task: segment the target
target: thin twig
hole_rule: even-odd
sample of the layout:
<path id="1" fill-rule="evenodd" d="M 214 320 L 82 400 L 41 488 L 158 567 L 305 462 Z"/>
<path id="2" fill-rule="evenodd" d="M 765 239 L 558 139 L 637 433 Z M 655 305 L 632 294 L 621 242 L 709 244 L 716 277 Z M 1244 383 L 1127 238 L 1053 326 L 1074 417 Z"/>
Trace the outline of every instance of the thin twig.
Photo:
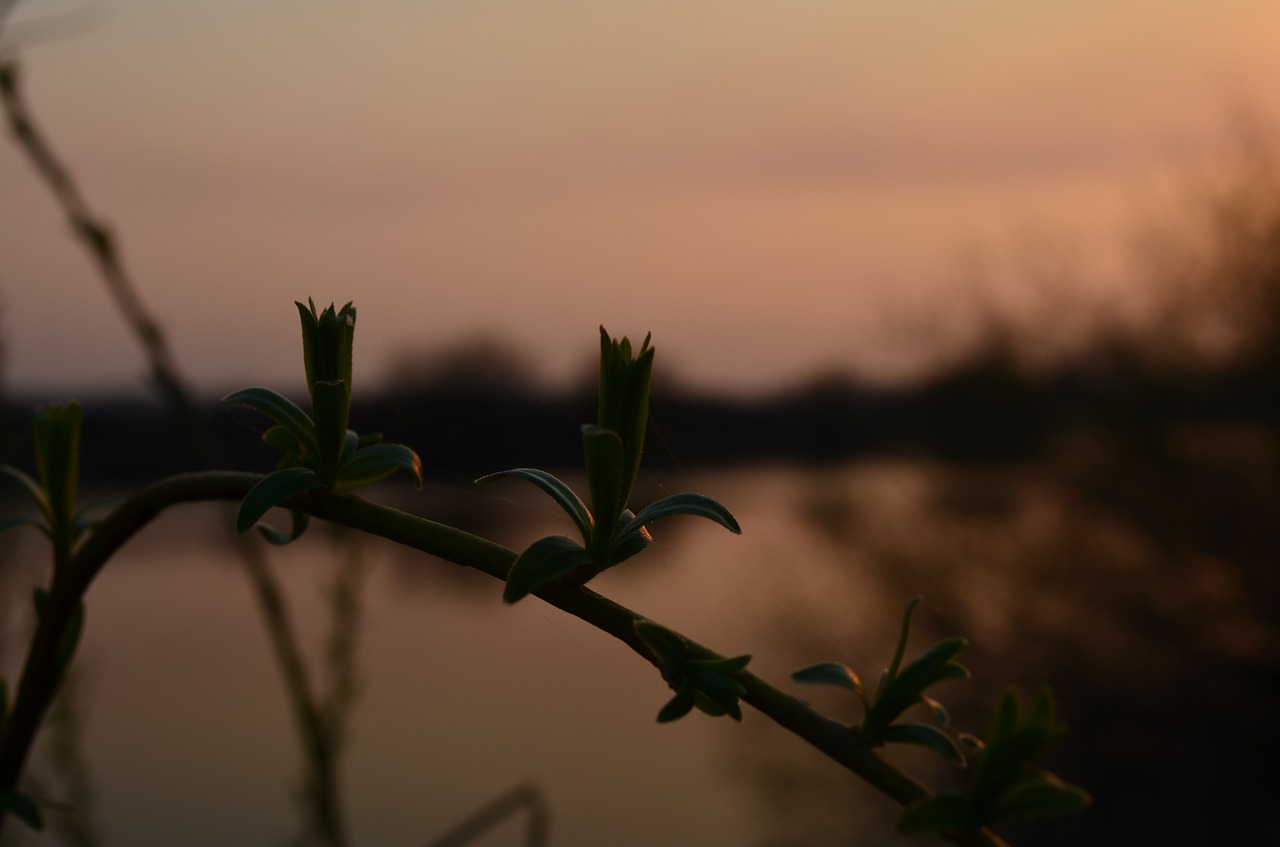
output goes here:
<path id="1" fill-rule="evenodd" d="M 13 136 L 53 194 L 77 240 L 89 255 L 114 302 L 132 331 L 140 340 L 148 360 L 152 381 L 178 413 L 184 429 L 196 442 L 202 457 L 216 457 L 220 452 L 199 415 L 199 411 L 176 368 L 166 339 L 158 323 L 143 305 L 131 276 L 127 270 L 109 222 L 93 213 L 68 170 L 59 159 L 47 137 L 40 131 L 23 93 L 20 69 L 15 59 L 0 61 L 0 96 Z"/>

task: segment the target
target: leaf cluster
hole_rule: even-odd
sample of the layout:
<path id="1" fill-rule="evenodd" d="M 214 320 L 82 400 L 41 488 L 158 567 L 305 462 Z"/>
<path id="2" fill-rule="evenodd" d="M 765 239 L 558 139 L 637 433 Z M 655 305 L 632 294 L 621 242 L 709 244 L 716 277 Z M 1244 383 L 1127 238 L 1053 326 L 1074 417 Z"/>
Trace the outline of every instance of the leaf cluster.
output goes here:
<path id="1" fill-rule="evenodd" d="M 402 469 L 412 474 L 419 489 L 422 485 L 422 466 L 418 455 L 406 445 L 382 443 L 382 434 L 360 435 L 348 428 L 351 395 L 352 349 L 356 312 L 351 302 L 337 311 L 332 304 L 321 313 L 309 299 L 307 306 L 296 302 L 301 320 L 305 371 L 313 414 L 309 415 L 283 395 L 266 388 L 250 387 L 225 396 L 222 402 L 243 404 L 271 418 L 276 424 L 264 432 L 263 441 L 284 451 L 275 471 L 267 476 L 242 500 L 235 527 L 240 534 L 257 525 L 264 538 L 281 545 L 297 538 L 306 530 L 307 517 L 299 511 L 291 511 L 291 530 L 286 534 L 259 522 L 268 510 L 292 498 L 319 489 L 335 492 L 380 480 Z"/>
<path id="2" fill-rule="evenodd" d="M 899 831 L 912 834 L 966 832 L 1010 820 L 1048 815 L 1076 810 L 1090 804 L 1089 795 L 1081 789 L 1067 784 L 1054 775 L 1036 766 L 1035 762 L 1059 741 L 1067 728 L 1055 720 L 1052 694 L 1047 687 L 1039 691 L 1030 710 L 1023 714 L 1019 696 L 1012 690 L 1007 690 L 998 705 L 985 741 L 966 735 L 961 739 L 976 750 L 969 789 L 966 793 L 946 792 L 918 801 L 903 811 L 896 824 Z"/>
<path id="3" fill-rule="evenodd" d="M 657 720 L 664 723 L 679 719 L 695 708 L 713 717 L 728 715 L 739 722 L 742 718 L 739 701 L 747 690 L 735 677 L 747 667 L 752 656 L 746 655 L 729 658 L 690 658 L 688 641 L 675 632 L 650 621 L 641 620 L 635 623 L 636 633 L 650 651 L 662 670 L 663 675 L 676 694 L 658 713 Z"/>
<path id="4" fill-rule="evenodd" d="M 949 714 L 940 702 L 924 693 L 926 689 L 944 681 L 969 678 L 969 670 L 954 660 L 969 644 L 963 637 L 942 639 L 903 667 L 903 662 L 913 614 L 922 598 L 916 595 L 908 604 L 891 664 L 881 675 L 874 692 L 870 694 L 854 671 L 843 664 L 831 662 L 820 663 L 794 671 L 791 678 L 799 682 L 837 685 L 851 690 L 863 704 L 864 720 L 852 729 L 862 740 L 874 746 L 889 743 L 906 743 L 929 748 L 955 764 L 964 765 L 964 756 L 949 735 L 938 727 L 949 724 Z M 899 718 L 909 709 L 922 703 L 930 709 L 936 724 L 917 722 L 898 723 Z"/>
<path id="5" fill-rule="evenodd" d="M 534 542 L 519 555 L 507 578 L 503 598 L 512 604 L 551 582 L 564 578 L 583 585 L 597 574 L 628 559 L 648 546 L 652 538 L 647 526 L 659 519 L 675 515 L 690 515 L 708 518 L 735 533 L 742 532 L 735 518 L 722 504 L 704 495 L 687 492 L 664 497 L 635 513 L 627 507 L 638 473 L 648 415 L 649 389 L 654 351 L 647 336 L 638 354 L 633 354 L 629 339 L 613 340 L 602 326 L 598 421 L 582 427 L 584 461 L 592 509 L 565 483 L 545 470 L 518 468 L 490 474 L 476 481 L 482 483 L 509 478 L 524 479 L 539 488 L 567 513 L 579 532 L 580 542 L 566 536 L 549 536 Z"/>
<path id="6" fill-rule="evenodd" d="M 66 562 L 76 544 L 94 522 L 85 516 L 90 507 L 77 511 L 83 414 L 81 406 L 74 401 L 66 404 L 36 407 L 33 417 L 33 438 L 38 480 L 21 470 L 8 465 L 0 465 L 0 474 L 17 483 L 37 508 L 42 520 L 18 517 L 0 521 L 0 530 L 21 525 L 32 526 L 46 536 L 55 548 L 55 562 Z"/>

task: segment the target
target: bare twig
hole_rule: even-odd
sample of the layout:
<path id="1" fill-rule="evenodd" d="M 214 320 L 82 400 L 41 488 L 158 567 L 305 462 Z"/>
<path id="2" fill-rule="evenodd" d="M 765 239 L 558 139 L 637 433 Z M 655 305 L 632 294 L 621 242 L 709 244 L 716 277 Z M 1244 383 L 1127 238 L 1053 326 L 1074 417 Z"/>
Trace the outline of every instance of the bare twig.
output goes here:
<path id="1" fill-rule="evenodd" d="M 202 456 L 210 459 L 218 456 L 219 450 L 199 415 L 198 409 L 175 366 L 165 337 L 158 323 L 146 309 L 128 272 L 109 223 L 93 213 L 80 192 L 68 169 L 64 166 L 45 135 L 40 131 L 23 93 L 20 70 L 16 58 L 0 62 L 0 96 L 13 136 L 53 194 L 77 240 L 87 252 L 120 312 L 141 344 L 148 359 L 152 381 L 178 414 L 184 429 L 194 440 Z"/>

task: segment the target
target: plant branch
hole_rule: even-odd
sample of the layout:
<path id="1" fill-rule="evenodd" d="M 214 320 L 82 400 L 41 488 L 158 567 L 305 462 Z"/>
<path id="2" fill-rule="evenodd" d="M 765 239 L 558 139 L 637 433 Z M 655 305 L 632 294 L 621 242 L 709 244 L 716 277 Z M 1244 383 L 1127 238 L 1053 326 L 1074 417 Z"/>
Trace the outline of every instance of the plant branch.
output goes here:
<path id="1" fill-rule="evenodd" d="M 0 751 L 0 792 L 11 790 L 23 764 L 38 722 L 56 688 L 57 678 L 41 672 L 40 663 L 49 664 L 61 630 L 45 632 L 65 623 L 102 566 L 140 529 L 168 507 L 187 502 L 242 499 L 262 477 L 251 473 L 219 471 L 177 475 L 143 490 L 108 515 L 73 556 L 61 585 L 54 584 L 45 619 L 33 643 L 4 746 Z M 379 536 L 503 580 L 518 554 L 508 548 L 455 528 L 348 495 L 308 494 L 285 504 L 316 517 Z M 904 806 L 931 793 L 928 789 L 875 754 L 871 747 L 840 723 L 823 716 L 804 703 L 745 670 L 736 677 L 746 689 L 743 700 Z M 658 664 L 634 628 L 644 617 L 582 586 L 553 583 L 534 592 L 541 599 L 619 639 L 651 664 Z M 995 847 L 1004 843 L 995 835 L 983 830 L 975 834 L 954 834 L 949 838 L 957 844 Z M 714 651 L 689 640 L 689 651 L 699 658 L 719 658 Z"/>

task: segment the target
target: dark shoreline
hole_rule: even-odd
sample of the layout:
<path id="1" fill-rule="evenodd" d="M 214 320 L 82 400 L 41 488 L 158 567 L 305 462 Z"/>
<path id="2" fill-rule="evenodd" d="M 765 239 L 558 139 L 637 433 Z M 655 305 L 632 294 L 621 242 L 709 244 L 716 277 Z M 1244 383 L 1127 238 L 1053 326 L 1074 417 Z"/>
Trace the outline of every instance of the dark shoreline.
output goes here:
<path id="1" fill-rule="evenodd" d="M 696 467 L 767 461 L 826 463 L 879 455 L 908 453 L 967 463 L 1004 463 L 1037 459 L 1064 434 L 1080 433 L 1144 451 L 1157 448 L 1164 434 L 1189 427 L 1248 427 L 1274 431 L 1280 422 L 1280 398 L 1270 388 L 1270 369 L 1258 367 L 1207 372 L 1133 375 L 1124 368 L 1073 367 L 1033 381 L 999 360 L 975 360 L 911 388 L 868 387 L 841 377 L 813 380 L 769 397 L 746 399 L 654 387 L 646 465 Z M 400 392 L 356 396 L 351 425 L 360 432 L 382 432 L 388 441 L 408 444 L 422 455 L 427 470 L 468 478 L 514 466 L 573 467 L 580 462 L 579 426 L 595 418 L 593 390 L 529 391 L 504 383 L 470 383 L 453 380 Z M 82 473 L 87 483 L 136 482 L 203 467 L 170 409 L 154 398 L 86 393 Z M 254 411 L 206 399 L 200 412 L 228 454 L 227 467 L 263 471 L 271 468 L 277 456 L 259 440 L 268 421 Z M 3 404 L 0 461 L 31 468 L 29 421 L 34 404 L 69 399 L 28 397 Z"/>

